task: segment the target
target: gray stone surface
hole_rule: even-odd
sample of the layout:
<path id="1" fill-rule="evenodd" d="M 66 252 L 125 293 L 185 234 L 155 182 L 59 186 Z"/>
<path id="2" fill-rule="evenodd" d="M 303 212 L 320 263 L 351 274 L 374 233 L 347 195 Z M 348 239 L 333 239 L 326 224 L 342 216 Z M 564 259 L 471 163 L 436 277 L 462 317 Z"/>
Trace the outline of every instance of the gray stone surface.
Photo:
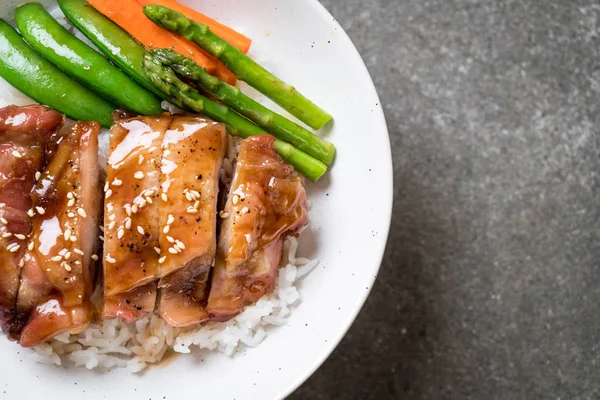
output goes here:
<path id="1" fill-rule="evenodd" d="M 375 289 L 347 337 L 318 372 L 290 399 L 600 399 L 600 159 L 600 4 L 598 0 L 454 0 L 322 0 L 349 33 L 367 63 L 384 104 L 393 147 L 395 175 L 395 210 L 386 256 Z"/>

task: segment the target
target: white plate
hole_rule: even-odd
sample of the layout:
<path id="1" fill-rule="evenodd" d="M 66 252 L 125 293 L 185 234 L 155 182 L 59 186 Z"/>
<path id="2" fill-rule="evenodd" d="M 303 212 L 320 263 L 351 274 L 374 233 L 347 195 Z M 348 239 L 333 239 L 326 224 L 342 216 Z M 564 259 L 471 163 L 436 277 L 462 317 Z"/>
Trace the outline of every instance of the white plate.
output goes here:
<path id="1" fill-rule="evenodd" d="M 215 353 L 181 356 L 166 365 L 151 368 L 143 374 L 134 375 L 125 371 L 91 372 L 84 369 L 70 370 L 36 364 L 26 356 L 30 352 L 0 338 L 0 398 L 81 400 L 86 399 L 184 399 L 201 398 L 213 400 L 251 399 L 262 400 L 279 399 L 288 395 L 316 370 L 337 345 L 352 323 L 370 291 L 381 263 L 390 224 L 393 191 L 391 154 L 385 120 L 373 83 L 358 53 L 338 23 L 316 0 L 254 0 L 232 1 L 186 0 L 189 4 L 250 36 L 254 41 L 250 55 L 334 115 L 335 123 L 324 135 L 337 146 L 337 156 L 332 170 L 319 183 L 308 186 L 311 202 L 311 232 L 304 238 L 299 256 L 320 258 L 321 265 L 299 283 L 301 302 L 293 309 L 288 325 L 269 329 L 267 339 L 257 348 L 244 350 L 231 358 Z M 21 1 L 2 0 L 0 15 L 10 19 L 13 5 Z"/>

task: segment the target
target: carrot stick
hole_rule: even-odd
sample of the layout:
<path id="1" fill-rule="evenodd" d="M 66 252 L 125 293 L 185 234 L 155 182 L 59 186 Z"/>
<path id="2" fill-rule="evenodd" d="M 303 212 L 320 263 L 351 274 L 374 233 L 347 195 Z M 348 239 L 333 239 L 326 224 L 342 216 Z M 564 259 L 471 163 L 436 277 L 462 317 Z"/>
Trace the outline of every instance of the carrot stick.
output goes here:
<path id="1" fill-rule="evenodd" d="M 208 26 L 214 34 L 241 50 L 242 52 L 247 53 L 252 42 L 249 38 L 229 27 L 189 7 L 179 3 L 177 0 L 137 0 L 137 2 L 143 6 L 150 5 L 159 5 L 167 7 L 177 11 L 184 15 L 188 18 Z"/>
<path id="2" fill-rule="evenodd" d="M 217 68 L 217 62 L 213 60 L 195 45 L 159 27 L 152 22 L 144 15 L 142 5 L 133 0 L 88 0 L 88 3 L 101 13 L 121 27 L 148 49 L 157 48 L 174 48 L 174 50 L 191 58 L 199 65 L 205 68 L 209 73 L 214 74 Z"/>

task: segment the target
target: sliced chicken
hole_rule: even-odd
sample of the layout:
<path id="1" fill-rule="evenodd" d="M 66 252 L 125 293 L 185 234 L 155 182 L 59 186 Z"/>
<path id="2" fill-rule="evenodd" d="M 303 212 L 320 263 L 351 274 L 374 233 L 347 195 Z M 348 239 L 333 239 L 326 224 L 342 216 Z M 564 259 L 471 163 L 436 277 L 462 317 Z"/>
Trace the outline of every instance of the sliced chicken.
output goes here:
<path id="1" fill-rule="evenodd" d="M 27 246 L 26 240 L 31 230 L 31 222 L 28 212 L 32 206 L 31 192 L 35 183 L 36 174 L 44 167 L 45 160 L 44 151 L 48 146 L 54 148 L 58 132 L 64 121 L 64 117 L 59 113 L 46 107 L 36 105 L 23 107 L 11 106 L 0 109 L 0 327 L 13 338 L 23 325 L 16 317 L 15 310 L 20 274 L 20 264 Z"/>
<path id="2" fill-rule="evenodd" d="M 104 224 L 105 228 L 105 238 L 103 264 L 104 268 L 104 286 L 105 304 L 102 317 L 109 318 L 118 316 L 130 322 L 141 317 L 147 313 L 153 311 L 156 297 L 156 288 L 159 242 L 159 199 L 161 147 L 165 133 L 171 122 L 171 116 L 141 117 L 117 121 L 111 130 L 109 156 L 108 160 Z"/>
<path id="3" fill-rule="evenodd" d="M 223 220 L 221 225 L 219 242 L 208 302 L 206 308 L 212 320 L 226 320 L 240 312 L 245 305 L 255 302 L 261 297 L 274 289 L 277 271 L 282 255 L 282 245 L 286 236 L 295 234 L 308 223 L 308 212 L 306 195 L 301 179 L 292 175 L 293 168 L 282 161 L 273 148 L 274 138 L 266 134 L 245 139 L 241 144 L 229 195 L 221 216 Z"/>
<path id="4" fill-rule="evenodd" d="M 223 125 L 197 117 L 175 117 L 165 135 L 163 143 L 160 214 L 160 254 L 158 270 L 160 294 L 160 316 L 171 325 L 181 327 L 193 325 L 208 319 L 204 306 L 206 302 L 206 288 L 211 268 L 214 262 L 216 247 L 216 228 L 219 179 L 223 158 L 227 148 L 227 134 Z"/>
<path id="5" fill-rule="evenodd" d="M 50 337 L 68 330 L 78 329 L 89 324 L 92 313 L 89 303 L 96 275 L 92 256 L 97 252 L 98 236 L 98 223 L 101 211 L 101 190 L 98 163 L 98 135 L 100 128 L 98 123 L 76 122 L 62 138 L 54 156 L 42 174 L 33 193 L 32 232 L 23 263 L 23 272 L 17 302 L 18 318 L 28 321 L 21 337 L 21 345 L 30 346 L 44 341 Z M 80 319 L 81 315 L 88 315 L 88 319 Z M 66 318 L 73 313 L 73 318 Z"/>

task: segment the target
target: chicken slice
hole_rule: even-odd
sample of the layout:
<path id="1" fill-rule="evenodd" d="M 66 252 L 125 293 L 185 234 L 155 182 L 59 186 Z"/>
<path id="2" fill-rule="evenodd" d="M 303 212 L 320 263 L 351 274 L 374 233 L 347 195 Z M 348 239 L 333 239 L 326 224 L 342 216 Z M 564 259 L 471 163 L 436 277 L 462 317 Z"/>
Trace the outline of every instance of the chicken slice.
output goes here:
<path id="1" fill-rule="evenodd" d="M 28 321 L 25 329 L 27 338 L 21 337 L 21 344 L 25 346 L 42 342 L 50 337 L 89 322 L 77 320 L 69 325 L 59 317 L 60 311 L 69 314 L 66 310 L 85 310 L 91 317 L 91 309 L 88 302 L 93 290 L 95 271 L 92 255 L 96 252 L 98 241 L 98 222 L 101 211 L 101 195 L 98 162 L 98 135 L 100 128 L 98 123 L 76 122 L 63 137 L 52 160 L 42 174 L 32 195 L 35 213 L 32 219 L 32 233 L 24 259 L 23 271 L 17 301 L 18 318 Z M 54 305 L 49 308 L 43 305 L 49 302 Z M 60 310 L 52 314 L 47 309 Z"/>
<path id="2" fill-rule="evenodd" d="M 64 121 L 64 117 L 59 113 L 46 107 L 36 105 L 23 107 L 11 106 L 0 109 L 0 327 L 12 338 L 16 337 L 23 323 L 17 320 L 15 310 L 20 274 L 20 264 L 27 246 L 26 239 L 31 230 L 31 222 L 28 212 L 32 206 L 31 192 L 35 183 L 35 174 L 44 167 L 44 149 L 57 139 L 58 132 Z"/>
<path id="3" fill-rule="evenodd" d="M 209 318 L 203 306 L 206 302 L 206 287 L 216 251 L 216 228 L 219 179 L 223 158 L 227 148 L 227 134 L 223 125 L 197 117 L 175 117 L 165 135 L 163 143 L 160 214 L 160 254 L 158 270 L 160 294 L 160 316 L 171 325 L 179 327 L 194 325 Z"/>
<path id="4" fill-rule="evenodd" d="M 20 344 L 24 347 L 31 347 L 39 344 L 57 335 L 68 331 L 73 334 L 79 333 L 89 326 L 93 316 L 93 309 L 88 301 L 79 305 L 71 307 L 65 307 L 60 296 L 51 298 L 36 306 L 32 313 L 30 320 L 21 333 Z"/>
<path id="5" fill-rule="evenodd" d="M 212 320 L 226 320 L 240 312 L 245 305 L 252 303 L 273 290 L 276 279 L 277 269 L 281 259 L 283 241 L 287 235 L 294 234 L 308 223 L 308 212 L 306 194 L 300 178 L 292 176 L 293 168 L 282 161 L 273 148 L 274 140 L 272 136 L 263 135 L 246 138 L 241 145 L 231 186 L 224 210 L 221 214 L 223 219 L 207 307 L 207 310 Z"/>
<path id="6" fill-rule="evenodd" d="M 107 175 L 104 225 L 105 229 L 104 260 L 104 286 L 105 304 L 103 312 L 104 318 L 128 315 L 135 311 L 136 315 L 129 318 L 136 319 L 153 310 L 156 294 L 156 279 L 158 260 L 159 236 L 159 194 L 161 147 L 165 133 L 171 122 L 171 118 L 167 116 L 141 117 L 117 121 L 111 130 Z M 147 285 L 151 286 L 140 290 L 133 290 Z M 126 308 L 119 312 L 120 305 Z"/>

